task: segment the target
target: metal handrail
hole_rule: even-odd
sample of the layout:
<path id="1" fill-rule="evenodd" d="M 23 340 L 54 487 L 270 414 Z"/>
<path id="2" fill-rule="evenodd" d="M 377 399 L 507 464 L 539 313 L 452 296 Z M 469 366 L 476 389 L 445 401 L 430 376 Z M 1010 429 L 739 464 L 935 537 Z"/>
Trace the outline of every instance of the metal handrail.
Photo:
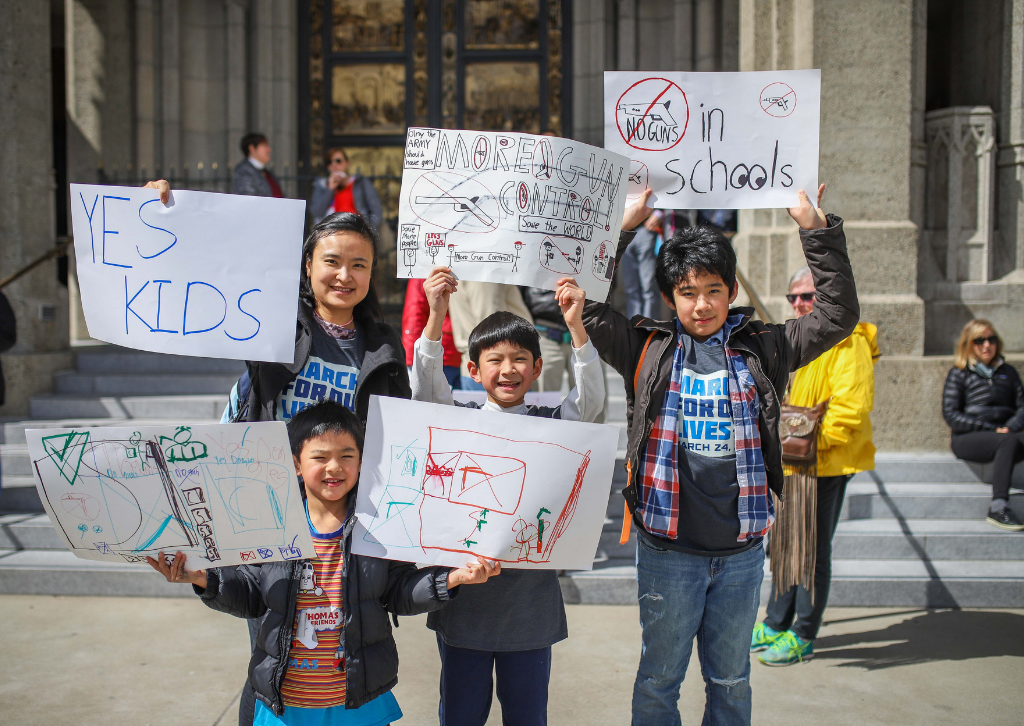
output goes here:
<path id="1" fill-rule="evenodd" d="M 73 237 L 67 236 L 56 237 L 57 245 L 16 272 L 0 280 L 0 289 L 4 288 L 29 272 L 44 262 L 65 253 L 67 247 L 73 243 Z"/>

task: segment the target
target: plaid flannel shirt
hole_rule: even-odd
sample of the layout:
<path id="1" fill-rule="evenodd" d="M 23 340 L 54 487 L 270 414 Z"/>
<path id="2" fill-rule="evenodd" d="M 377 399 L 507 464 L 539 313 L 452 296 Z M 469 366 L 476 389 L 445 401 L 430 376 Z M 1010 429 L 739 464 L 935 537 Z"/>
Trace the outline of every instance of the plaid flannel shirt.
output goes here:
<path id="1" fill-rule="evenodd" d="M 730 333 L 743 319 L 738 313 L 727 318 L 722 330 L 728 368 L 729 390 L 735 435 L 736 471 L 739 494 L 738 498 L 739 542 L 766 534 L 774 520 L 774 507 L 769 494 L 758 425 L 759 397 L 752 377 L 740 353 L 727 347 Z M 645 528 L 653 534 L 671 539 L 677 538 L 679 517 L 678 424 L 684 352 L 681 338 L 685 333 L 677 319 L 677 346 L 674 353 L 671 376 L 661 411 L 654 425 L 643 457 L 638 506 Z"/>

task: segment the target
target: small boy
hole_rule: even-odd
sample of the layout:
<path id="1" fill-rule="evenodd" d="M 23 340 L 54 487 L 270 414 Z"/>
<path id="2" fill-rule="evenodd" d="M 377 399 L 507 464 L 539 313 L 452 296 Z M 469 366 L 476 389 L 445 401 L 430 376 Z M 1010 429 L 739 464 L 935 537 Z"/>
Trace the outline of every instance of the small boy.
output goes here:
<path id="1" fill-rule="evenodd" d="M 442 608 L 458 594 L 458 585 L 481 583 L 500 572 L 500 565 L 481 558 L 463 568 L 430 567 L 417 570 L 416 565 L 351 554 L 355 487 L 358 483 L 364 431 L 357 416 L 339 403 L 326 400 L 301 410 L 288 424 L 289 437 L 316 554 L 316 558 L 192 571 L 184 570 L 186 556 L 179 551 L 170 565 L 162 552 L 147 561 L 170 582 L 189 582 L 208 607 L 240 617 L 256 619 L 259 625 L 249 668 L 249 684 L 256 697 L 254 726 L 291 726 L 341 723 L 362 726 L 383 726 L 403 716 L 391 690 L 397 684 L 398 656 L 387 613 L 411 615 Z"/>
<path id="2" fill-rule="evenodd" d="M 556 571 L 511 569 L 483 587 L 466 589 L 447 609 L 428 614 L 428 627 L 436 632 L 442 665 L 439 712 L 440 726 L 484 726 L 491 710 L 492 672 L 497 671 L 497 693 L 505 726 L 534 726 L 547 723 L 547 704 L 552 644 L 567 638 L 567 623 Z M 487 403 L 455 404 L 443 370 L 442 326 L 450 297 L 459 284 L 449 268 L 435 267 L 423 285 L 430 309 L 427 325 L 416 343 L 411 379 L 413 399 L 501 412 L 575 421 L 594 421 L 604 405 L 604 381 L 599 358 L 580 319 L 586 296 L 570 277 L 559 280 L 556 298 L 573 340 L 573 364 L 576 386 L 558 407 L 527 406 L 524 399 L 542 369 L 538 332 L 530 322 L 509 312 L 497 312 L 480 321 L 469 337 L 469 374 L 487 392 Z"/>
<path id="3" fill-rule="evenodd" d="M 790 374 L 850 335 L 859 319 L 859 307 L 841 219 L 824 213 L 800 190 L 800 206 L 788 210 L 800 227 L 800 237 L 818 294 L 811 314 L 776 325 L 751 320 L 753 309 L 728 307 L 737 297 L 736 256 L 728 240 L 712 226 L 683 229 L 664 245 L 657 260 L 656 278 L 663 297 L 677 317 L 664 323 L 637 316 L 630 321 L 606 304 L 588 302 L 583 315 L 587 330 L 603 359 L 622 374 L 626 384 L 628 420 L 627 467 L 625 542 L 631 520 L 638 528 L 637 571 L 643 648 L 632 699 L 633 724 L 679 724 L 678 698 L 695 636 L 706 689 L 705 723 L 750 724 L 749 646 L 759 603 L 764 561 L 763 540 L 775 517 L 769 488 L 780 496 L 784 478 L 778 429 L 781 399 Z M 628 210 L 622 229 L 631 229 L 651 213 L 645 196 Z M 620 237 L 620 258 L 633 236 L 625 231 Z"/>

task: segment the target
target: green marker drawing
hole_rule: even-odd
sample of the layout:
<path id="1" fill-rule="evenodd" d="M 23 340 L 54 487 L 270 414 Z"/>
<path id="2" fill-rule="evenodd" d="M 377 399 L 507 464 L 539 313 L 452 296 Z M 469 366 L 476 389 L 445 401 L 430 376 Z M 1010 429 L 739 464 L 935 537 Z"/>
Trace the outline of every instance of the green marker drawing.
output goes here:
<path id="1" fill-rule="evenodd" d="M 42 437 L 42 444 L 45 452 L 57 467 L 62 477 L 71 485 L 75 484 L 83 455 L 90 436 L 89 432 L 73 432 Z"/>
<path id="2" fill-rule="evenodd" d="M 550 514 L 551 512 L 545 508 L 542 507 L 537 514 L 537 529 L 538 533 L 537 552 L 540 553 L 542 549 L 543 539 L 543 535 L 545 527 L 542 515 L 546 513 Z"/>

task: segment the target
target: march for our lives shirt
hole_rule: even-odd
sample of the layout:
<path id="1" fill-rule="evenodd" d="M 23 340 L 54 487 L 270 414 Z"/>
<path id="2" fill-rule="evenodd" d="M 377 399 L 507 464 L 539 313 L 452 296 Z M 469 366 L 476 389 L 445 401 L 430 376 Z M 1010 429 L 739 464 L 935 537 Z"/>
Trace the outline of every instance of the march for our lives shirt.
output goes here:
<path id="1" fill-rule="evenodd" d="M 734 554 L 750 547 L 752 542 L 739 542 L 738 487 L 736 472 L 735 437 L 729 391 L 728 371 L 722 332 L 704 342 L 699 342 L 687 335 L 681 337 L 684 359 L 678 422 L 678 464 L 680 477 L 679 532 L 675 544 L 685 551 L 707 555 Z"/>
<path id="2" fill-rule="evenodd" d="M 362 361 L 365 350 L 362 331 L 357 328 L 355 336 L 350 339 L 338 339 L 327 334 L 319 324 L 313 326 L 310 352 L 305 366 L 279 396 L 277 418 L 286 422 L 305 407 L 325 398 L 339 402 L 352 410 L 355 405 L 355 393 Z"/>

